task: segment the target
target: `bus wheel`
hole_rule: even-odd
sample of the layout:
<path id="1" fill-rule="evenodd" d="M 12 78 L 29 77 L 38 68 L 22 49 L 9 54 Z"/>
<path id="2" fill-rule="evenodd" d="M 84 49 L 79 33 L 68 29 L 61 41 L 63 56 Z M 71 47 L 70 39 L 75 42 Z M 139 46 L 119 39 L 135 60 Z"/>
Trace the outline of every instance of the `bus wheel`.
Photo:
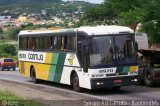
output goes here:
<path id="1" fill-rule="evenodd" d="M 82 89 L 79 87 L 79 79 L 77 74 L 75 72 L 72 77 L 72 83 L 73 89 L 77 92 L 81 92 Z"/>
<path id="2" fill-rule="evenodd" d="M 36 79 L 35 69 L 32 67 L 31 70 L 31 81 L 34 83 L 38 83 L 38 79 Z"/>
<path id="3" fill-rule="evenodd" d="M 111 88 L 113 89 L 111 90 L 115 91 L 119 91 L 121 87 L 122 86 L 116 86 Z"/>
<path id="4" fill-rule="evenodd" d="M 139 86 L 144 85 L 144 69 L 142 68 L 141 67 L 138 71 L 138 80 L 137 85 Z"/>
<path id="5" fill-rule="evenodd" d="M 145 85 L 150 87 L 154 85 L 153 77 L 152 73 L 152 69 L 150 68 L 146 68 L 146 69 L 144 73 L 144 81 Z"/>

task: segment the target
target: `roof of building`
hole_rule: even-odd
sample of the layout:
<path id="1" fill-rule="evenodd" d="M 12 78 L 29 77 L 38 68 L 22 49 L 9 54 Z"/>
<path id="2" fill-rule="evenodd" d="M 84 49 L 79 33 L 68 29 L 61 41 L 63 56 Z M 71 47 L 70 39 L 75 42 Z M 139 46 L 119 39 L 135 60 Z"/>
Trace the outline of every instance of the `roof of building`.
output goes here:
<path id="1" fill-rule="evenodd" d="M 6 20 L 11 19 L 11 16 L 0 16 L 0 20 L 5 20 L 8 19 Z"/>

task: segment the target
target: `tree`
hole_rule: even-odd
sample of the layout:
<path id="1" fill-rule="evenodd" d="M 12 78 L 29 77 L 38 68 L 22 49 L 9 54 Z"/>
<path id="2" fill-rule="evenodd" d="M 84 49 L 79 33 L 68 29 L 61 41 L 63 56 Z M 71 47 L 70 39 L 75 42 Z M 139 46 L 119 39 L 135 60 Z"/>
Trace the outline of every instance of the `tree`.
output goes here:
<path id="1" fill-rule="evenodd" d="M 129 26 L 130 27 L 134 29 L 136 29 L 134 28 L 138 25 L 137 24 L 141 22 L 142 16 L 142 12 L 141 8 L 134 7 L 133 9 L 129 9 L 129 11 L 125 12 L 123 12 L 119 13 L 118 18 L 120 26 L 121 25 Z M 136 26 L 134 26 L 135 23 Z"/>
<path id="2" fill-rule="evenodd" d="M 18 34 L 20 31 L 20 29 L 7 29 L 9 30 L 5 31 L 5 35 L 7 36 L 7 39 L 17 40 L 18 38 Z"/>
<path id="3" fill-rule="evenodd" d="M 160 7 L 159 9 L 160 5 L 160 1 L 158 0 L 148 0 L 148 2 L 144 5 L 143 10 L 144 13 L 142 17 L 142 30 L 148 34 L 149 39 L 151 43 L 160 43 Z"/>
<path id="4" fill-rule="evenodd" d="M 160 4 L 160 0 L 105 0 L 104 3 L 94 8 L 92 8 L 85 12 L 84 16 L 83 17 L 77 25 L 87 25 L 108 24 L 116 24 L 128 26 L 134 29 L 138 23 L 140 23 L 142 24 L 141 31 L 145 32 L 148 36 L 151 43 L 160 43 Z"/>
<path id="5" fill-rule="evenodd" d="M 8 54 L 13 56 L 16 55 L 16 49 L 14 45 L 8 44 L 2 44 L 0 47 L 0 48 L 1 53 L 5 54 L 3 53 Z"/>
<path id="6" fill-rule="evenodd" d="M 111 4 L 110 0 L 108 0 L 107 3 L 102 4 L 97 6 L 93 8 L 89 8 L 88 11 L 87 9 L 84 15 L 78 24 L 77 24 L 78 26 L 83 25 L 95 25 L 99 24 L 97 25 L 102 24 L 115 24 L 115 21 L 117 16 L 116 12 L 113 8 L 112 4 Z"/>

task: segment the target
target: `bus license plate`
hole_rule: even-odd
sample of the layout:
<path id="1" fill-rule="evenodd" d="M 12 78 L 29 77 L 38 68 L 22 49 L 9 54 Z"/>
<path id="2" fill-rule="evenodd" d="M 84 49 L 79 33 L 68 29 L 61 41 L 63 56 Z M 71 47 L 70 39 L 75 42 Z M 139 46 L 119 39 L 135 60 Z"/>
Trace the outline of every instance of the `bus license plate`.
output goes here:
<path id="1" fill-rule="evenodd" d="M 122 80 L 114 80 L 114 83 L 117 84 L 122 83 Z"/>

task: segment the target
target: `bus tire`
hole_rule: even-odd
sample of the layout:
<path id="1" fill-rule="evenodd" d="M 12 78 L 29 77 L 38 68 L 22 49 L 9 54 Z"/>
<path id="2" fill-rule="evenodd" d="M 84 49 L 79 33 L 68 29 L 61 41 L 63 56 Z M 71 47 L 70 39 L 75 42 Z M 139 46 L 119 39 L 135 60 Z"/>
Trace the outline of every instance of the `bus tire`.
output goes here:
<path id="1" fill-rule="evenodd" d="M 32 67 L 31 69 L 30 78 L 31 76 L 31 81 L 36 84 L 37 82 L 38 84 L 38 79 L 36 79 L 36 75 L 34 67 Z"/>
<path id="2" fill-rule="evenodd" d="M 116 86 L 111 88 L 113 89 L 111 90 L 115 91 L 119 91 L 121 87 L 122 86 Z"/>
<path id="3" fill-rule="evenodd" d="M 79 79 L 77 74 L 75 72 L 72 76 L 72 83 L 73 89 L 77 92 L 81 92 L 82 90 L 82 88 L 80 88 L 79 83 Z"/>
<path id="4" fill-rule="evenodd" d="M 144 85 L 144 69 L 146 68 L 142 68 L 138 70 L 138 80 L 137 85 L 140 86 Z"/>
<path id="5" fill-rule="evenodd" d="M 146 68 L 144 72 L 144 81 L 145 85 L 150 87 L 154 85 L 153 74 L 152 69 L 150 68 Z"/>

